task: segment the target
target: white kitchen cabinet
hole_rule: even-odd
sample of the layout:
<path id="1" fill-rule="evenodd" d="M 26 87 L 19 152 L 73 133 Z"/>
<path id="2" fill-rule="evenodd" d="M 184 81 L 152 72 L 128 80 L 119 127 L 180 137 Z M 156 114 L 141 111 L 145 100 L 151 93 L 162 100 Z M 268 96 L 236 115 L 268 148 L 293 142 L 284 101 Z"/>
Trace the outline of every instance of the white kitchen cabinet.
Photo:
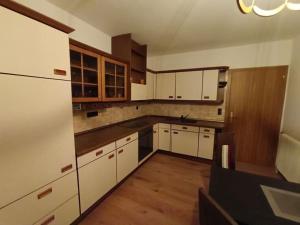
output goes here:
<path id="1" fill-rule="evenodd" d="M 188 72 L 180 72 L 176 73 L 176 100 L 201 100 L 202 94 L 202 77 L 203 71 L 192 71 Z"/>
<path id="2" fill-rule="evenodd" d="M 119 182 L 121 181 L 135 169 L 138 165 L 138 140 L 135 140 L 117 149 L 117 182 Z"/>
<path id="3" fill-rule="evenodd" d="M 178 153 L 181 154 L 193 156 L 197 156 L 198 146 L 198 134 L 200 133 L 183 131 L 176 130 L 172 130 L 172 139 L 171 137 L 172 142 L 171 147 L 172 145 L 172 152 Z"/>
<path id="4" fill-rule="evenodd" d="M 46 25 L 3 7 L 0 7 L 0 26 L 3 31 L 0 36 L 0 72 L 4 73 L 35 76 L 40 77 L 70 80 L 69 46 L 69 39 L 67 34 Z M 60 70 L 66 75 L 57 75 L 55 70 Z"/>
<path id="5" fill-rule="evenodd" d="M 158 150 L 159 148 L 159 131 L 158 124 L 155 124 L 153 127 L 153 150 L 154 152 Z"/>
<path id="6" fill-rule="evenodd" d="M 54 225 L 65 225 L 70 224 L 75 221 L 75 219 L 79 217 L 79 206 L 78 197 L 76 194 L 76 196 L 72 198 L 59 207 L 39 221 L 33 225 L 45 225 L 49 224 Z"/>
<path id="7" fill-rule="evenodd" d="M 218 85 L 219 71 L 220 70 L 205 70 L 203 73 L 203 85 L 202 100 L 207 101 L 213 101 L 217 100 Z"/>
<path id="8" fill-rule="evenodd" d="M 156 82 L 156 74 L 148 72 L 147 71 L 146 78 L 147 94 L 147 100 L 150 100 L 155 99 Z"/>
<path id="9" fill-rule="evenodd" d="M 144 84 L 131 83 L 131 100 L 133 101 L 146 100 L 147 98 L 147 86 L 148 85 Z"/>
<path id="10" fill-rule="evenodd" d="M 209 159 L 213 159 L 214 141 L 214 134 L 206 133 L 199 133 L 199 144 L 198 153 L 198 157 Z"/>
<path id="11" fill-rule="evenodd" d="M 71 198 L 76 197 L 78 203 L 78 200 L 77 175 L 75 171 L 40 189 L 7 206 L 1 209 L 0 210 L 0 224 L 11 225 L 30 224 L 34 223 L 55 209 L 66 201 Z M 19 188 L 23 188 L 20 185 Z M 79 211 L 79 208 L 76 209 Z M 74 220 L 77 218 L 73 218 Z"/>
<path id="12" fill-rule="evenodd" d="M 72 115 L 71 92 L 70 82 L 48 79 L 9 75 L 0 75 L 0 85 L 1 107 L 6 110 L 1 110 L 0 115 L 0 122 L 1 126 L 0 137 L 1 148 L 0 155 L 0 176 L 3 181 L 0 186 L 0 208 L 22 197 L 67 174 L 76 169 L 74 143 L 73 119 Z"/>
<path id="13" fill-rule="evenodd" d="M 113 151 L 102 157 L 78 169 L 79 181 L 80 198 L 81 206 L 81 213 L 85 212 L 92 205 L 103 196 L 111 189 L 116 185 L 116 151 Z"/>
<path id="14" fill-rule="evenodd" d="M 174 100 L 175 98 L 175 73 L 163 73 L 161 74 L 157 74 L 157 79 L 156 84 L 157 82 L 156 91 L 156 99 L 167 100 Z"/>
<path id="15" fill-rule="evenodd" d="M 171 141 L 170 128 L 159 128 L 159 149 L 162 150 L 169 151 L 171 150 L 170 145 L 171 145 Z"/>

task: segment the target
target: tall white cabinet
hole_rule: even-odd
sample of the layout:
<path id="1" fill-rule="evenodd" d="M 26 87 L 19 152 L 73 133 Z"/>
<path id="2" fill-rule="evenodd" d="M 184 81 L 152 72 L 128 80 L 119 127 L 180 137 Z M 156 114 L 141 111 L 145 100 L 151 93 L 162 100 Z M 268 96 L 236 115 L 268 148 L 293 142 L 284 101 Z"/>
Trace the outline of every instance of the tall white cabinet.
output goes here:
<path id="1" fill-rule="evenodd" d="M 207 101 L 213 101 L 217 100 L 218 84 L 219 74 L 219 70 L 207 70 L 203 71 L 203 79 L 202 100 Z"/>
<path id="2" fill-rule="evenodd" d="M 5 31 L 0 36 L 0 100 L 3 110 L 0 111 L 0 176 L 2 180 L 0 187 L 0 222 L 8 225 L 33 224 L 48 216 L 52 218 L 55 212 L 62 212 L 65 207 L 72 211 L 71 218 L 61 219 L 63 221 L 75 220 L 79 215 L 78 195 L 73 128 L 70 75 L 68 35 L 53 28 L 5 8 L 0 7 L 0 25 Z M 69 204 L 70 199 L 77 203 L 70 209 L 64 204 Z M 54 73 L 58 68 L 63 76 Z"/>

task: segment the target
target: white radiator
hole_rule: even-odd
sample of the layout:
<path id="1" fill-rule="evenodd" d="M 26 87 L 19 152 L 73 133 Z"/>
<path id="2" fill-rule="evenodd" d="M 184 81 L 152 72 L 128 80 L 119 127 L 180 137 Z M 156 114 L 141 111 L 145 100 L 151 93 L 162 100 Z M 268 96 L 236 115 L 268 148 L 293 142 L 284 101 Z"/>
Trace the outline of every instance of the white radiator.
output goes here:
<path id="1" fill-rule="evenodd" d="M 300 183 L 300 141 L 288 135 L 289 134 L 282 133 L 279 138 L 278 153 L 277 152 L 276 166 L 278 170 L 288 181 L 293 182 Z"/>

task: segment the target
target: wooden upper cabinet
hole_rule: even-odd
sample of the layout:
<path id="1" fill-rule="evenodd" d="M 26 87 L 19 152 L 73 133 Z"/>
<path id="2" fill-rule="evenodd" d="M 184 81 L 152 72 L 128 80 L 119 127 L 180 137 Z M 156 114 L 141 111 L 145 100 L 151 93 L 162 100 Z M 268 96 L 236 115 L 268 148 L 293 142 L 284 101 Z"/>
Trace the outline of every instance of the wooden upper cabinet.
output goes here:
<path id="1" fill-rule="evenodd" d="M 163 73 L 161 74 L 157 74 L 157 84 L 156 95 L 156 99 L 167 100 L 174 100 L 175 98 L 175 73 Z"/>
<path id="2" fill-rule="evenodd" d="M 182 72 L 176 73 L 176 100 L 201 100 L 202 94 L 202 77 L 203 71 L 194 71 L 190 72 Z"/>
<path id="3" fill-rule="evenodd" d="M 80 48 L 76 46 L 70 45 L 70 54 L 71 70 L 72 90 L 72 94 L 73 102 L 96 102 L 101 100 L 101 88 L 100 81 L 101 69 L 100 56 L 96 54 Z"/>
<path id="4" fill-rule="evenodd" d="M 202 100 L 205 101 L 215 101 L 217 100 L 218 86 L 219 74 L 219 70 L 207 70 L 203 71 L 203 85 Z"/>
<path id="5" fill-rule="evenodd" d="M 24 75 L 47 78 L 56 79 L 70 80 L 69 47 L 69 43 L 68 34 L 29 18 L 3 7 L 0 7 L 0 26 L 2 31 L 0 37 L 0 72 L 3 73 Z"/>
<path id="6" fill-rule="evenodd" d="M 124 63 L 119 62 L 105 57 L 103 57 L 102 62 L 102 100 L 106 102 L 113 101 L 122 101 L 127 100 L 127 84 L 128 80 L 127 73 L 127 65 Z"/>

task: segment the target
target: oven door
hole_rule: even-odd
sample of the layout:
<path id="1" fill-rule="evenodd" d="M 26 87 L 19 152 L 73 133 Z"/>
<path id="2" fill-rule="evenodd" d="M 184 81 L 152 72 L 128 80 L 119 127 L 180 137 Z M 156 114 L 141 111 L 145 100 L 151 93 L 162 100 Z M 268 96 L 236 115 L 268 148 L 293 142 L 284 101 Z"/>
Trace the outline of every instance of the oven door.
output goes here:
<path id="1" fill-rule="evenodd" d="M 139 130 L 138 136 L 139 134 L 139 154 L 138 156 L 139 162 L 141 161 L 151 153 L 153 152 L 153 128 L 151 127 L 152 128 L 147 128 L 140 131 Z"/>

